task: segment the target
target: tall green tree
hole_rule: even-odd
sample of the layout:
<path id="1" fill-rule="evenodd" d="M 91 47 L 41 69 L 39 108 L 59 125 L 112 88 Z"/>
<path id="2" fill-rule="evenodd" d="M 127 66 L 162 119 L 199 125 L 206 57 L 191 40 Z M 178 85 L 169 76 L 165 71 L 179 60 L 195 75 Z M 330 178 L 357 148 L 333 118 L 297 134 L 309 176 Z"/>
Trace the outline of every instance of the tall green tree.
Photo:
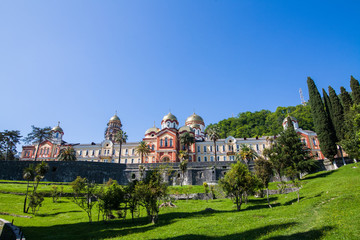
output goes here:
<path id="1" fill-rule="evenodd" d="M 334 157 L 337 152 L 337 148 L 335 140 L 337 139 L 333 131 L 331 131 L 331 126 L 330 119 L 326 112 L 320 95 L 314 81 L 308 76 L 307 82 L 309 93 L 309 100 L 311 107 L 314 124 L 317 135 L 320 143 L 320 147 L 324 155 L 331 161 L 332 161 L 336 167 L 336 163 L 334 161 Z"/>
<path id="2" fill-rule="evenodd" d="M 326 89 L 322 89 L 323 93 L 323 100 L 325 108 L 327 115 L 330 119 L 330 123 L 332 126 L 333 129 L 332 121 L 333 117 L 332 111 L 332 107 L 330 99 L 326 91 L 324 90 Z M 335 131 L 334 129 L 331 130 Z"/>
<path id="3" fill-rule="evenodd" d="M 0 132 L 0 148 L 4 153 L 4 160 L 9 160 L 9 158 L 14 159 L 14 155 L 17 153 L 16 148 L 16 144 L 18 144 L 19 143 L 21 138 L 20 133 L 20 131 L 16 130 L 10 130 L 12 131 L 6 130 L 4 132 Z"/>
<path id="4" fill-rule="evenodd" d="M 237 208 L 237 211 L 240 211 L 244 196 L 247 191 L 254 190 L 258 185 L 258 180 L 256 176 L 252 175 L 247 166 L 239 161 L 236 163 L 231 165 L 231 169 L 227 173 L 224 178 L 219 181 L 220 185 L 226 193 L 227 195 L 231 197 Z"/>
<path id="5" fill-rule="evenodd" d="M 267 201 L 270 208 L 271 208 L 271 206 L 269 200 L 269 190 L 268 186 L 270 181 L 273 174 L 273 170 L 271 162 L 262 158 L 257 158 L 259 159 L 255 160 L 255 174 L 259 179 L 262 183 L 262 185 L 266 188 L 267 192 Z"/>
<path id="6" fill-rule="evenodd" d="M 343 107 L 341 104 L 340 100 L 335 91 L 330 85 L 329 87 L 329 96 L 331 105 L 332 119 L 332 120 L 336 135 L 338 141 L 340 141 L 343 139 L 344 139 L 344 113 Z"/>
<path id="7" fill-rule="evenodd" d="M 60 150 L 59 155 L 57 157 L 58 160 L 61 161 L 76 161 L 77 157 L 76 159 L 76 153 L 73 147 L 71 146 L 64 148 Z"/>
<path id="8" fill-rule="evenodd" d="M 352 75 L 350 81 L 350 86 L 352 90 L 352 94 L 353 100 L 355 104 L 360 104 L 360 85 L 358 80 L 356 80 Z"/>
<path id="9" fill-rule="evenodd" d="M 151 152 L 150 149 L 146 143 L 147 142 L 141 141 L 137 147 L 135 148 L 135 152 L 141 156 L 141 163 L 144 163 L 144 157 L 148 156 L 150 153 Z"/>
<path id="10" fill-rule="evenodd" d="M 351 107 L 353 104 L 353 103 L 352 99 L 350 95 L 343 86 L 342 88 L 341 86 L 340 91 L 341 89 L 340 100 L 341 98 L 342 105 L 344 109 L 344 113 L 345 113 L 349 112 Z"/>
<path id="11" fill-rule="evenodd" d="M 120 130 L 116 132 L 115 137 L 115 142 L 119 143 L 119 165 L 121 162 L 121 156 L 122 144 L 126 142 L 128 138 L 127 134 L 124 131 L 120 129 Z"/>
<path id="12" fill-rule="evenodd" d="M 191 144 L 195 143 L 195 139 L 193 135 L 187 132 L 186 132 L 182 134 L 181 134 L 179 138 L 180 138 L 180 142 L 184 147 L 185 145 L 185 150 L 188 151 L 189 151 L 189 148 Z"/>
<path id="13" fill-rule="evenodd" d="M 46 140 L 51 140 L 52 138 L 52 132 L 50 127 L 40 128 L 33 126 L 32 125 L 32 130 L 25 139 L 25 142 L 30 143 L 32 142 L 37 143 L 35 157 L 34 161 L 38 160 L 37 159 L 39 148 L 41 143 Z"/>
<path id="14" fill-rule="evenodd" d="M 210 140 L 213 141 L 214 149 L 215 161 L 217 161 L 217 155 L 216 142 L 220 137 L 220 130 L 218 126 L 216 125 L 212 125 L 212 126 L 206 129 L 206 132 Z"/>

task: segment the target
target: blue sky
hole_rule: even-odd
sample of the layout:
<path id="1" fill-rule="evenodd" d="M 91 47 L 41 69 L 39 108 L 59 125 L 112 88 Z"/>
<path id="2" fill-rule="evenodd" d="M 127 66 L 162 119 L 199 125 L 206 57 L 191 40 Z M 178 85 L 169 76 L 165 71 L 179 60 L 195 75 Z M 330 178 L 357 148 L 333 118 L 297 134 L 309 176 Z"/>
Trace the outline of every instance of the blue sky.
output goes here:
<path id="1" fill-rule="evenodd" d="M 102 142 L 107 121 L 117 111 L 130 141 L 140 141 L 145 131 L 155 123 L 159 127 L 163 116 L 171 110 L 182 126 L 187 117 L 195 112 L 203 117 L 206 124 L 214 123 L 242 112 L 266 109 L 273 111 L 279 106 L 300 105 L 299 88 L 302 88 L 306 101 L 308 97 L 306 78 L 311 75 L 319 89 L 331 86 L 338 92 L 341 85 L 349 90 L 350 74 L 360 81 L 360 1 L 231 1 L 217 0 L 111 1 L 12 1 L 2 0 L 0 4 L 0 67 L 1 107 L 0 130 L 20 130 L 23 137 L 29 133 L 32 125 L 40 127 L 55 126 L 59 120 L 65 133 L 64 140 L 74 143 Z"/>

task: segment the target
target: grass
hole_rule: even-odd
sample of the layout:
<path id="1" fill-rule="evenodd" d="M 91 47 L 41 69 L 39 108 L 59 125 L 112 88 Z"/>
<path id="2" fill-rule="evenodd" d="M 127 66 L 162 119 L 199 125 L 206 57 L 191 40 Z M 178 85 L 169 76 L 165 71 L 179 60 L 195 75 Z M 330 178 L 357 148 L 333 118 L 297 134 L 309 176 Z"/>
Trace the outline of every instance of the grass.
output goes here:
<path id="1" fill-rule="evenodd" d="M 112 220 L 106 223 L 102 222 L 87 223 L 87 215 L 69 199 L 63 197 L 59 203 L 54 203 L 47 197 L 37 217 L 27 218 L 0 215 L 0 217 L 10 221 L 14 218 L 14 224 L 20 226 L 23 230 L 27 239 L 171 239 L 175 240 L 188 239 L 304 239 L 360 239 L 360 168 L 353 168 L 352 164 L 330 172 L 320 172 L 306 177 L 302 182 L 303 187 L 300 192 L 301 200 L 298 204 L 296 192 L 283 195 L 271 195 L 272 209 L 268 208 L 265 199 L 250 198 L 248 204 L 243 204 L 241 212 L 237 212 L 230 199 L 176 201 L 177 208 L 161 208 L 158 225 L 148 224 L 144 211 L 133 223 L 130 219 L 122 220 Z M 6 212 L 21 215 L 29 215 L 22 213 L 23 201 L 24 197 L 11 194 L 0 194 L 0 212 Z M 203 186 L 195 186 L 188 191 L 203 192 Z M 181 187 L 174 187 L 171 191 L 179 192 L 183 191 Z M 204 211 L 209 207 L 214 211 Z M 2 190 L 4 184 L 0 184 Z"/>

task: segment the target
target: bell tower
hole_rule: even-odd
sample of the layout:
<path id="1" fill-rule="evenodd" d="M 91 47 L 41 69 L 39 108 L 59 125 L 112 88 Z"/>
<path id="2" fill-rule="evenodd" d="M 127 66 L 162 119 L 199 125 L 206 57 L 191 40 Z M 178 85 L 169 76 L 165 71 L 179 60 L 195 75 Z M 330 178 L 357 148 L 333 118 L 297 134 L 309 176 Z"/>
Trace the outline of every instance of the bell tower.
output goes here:
<path id="1" fill-rule="evenodd" d="M 120 119 L 115 112 L 115 115 L 112 117 L 110 119 L 107 125 L 107 127 L 105 131 L 105 139 L 114 142 L 114 137 L 116 133 L 120 130 L 121 130 L 122 125 Z"/>

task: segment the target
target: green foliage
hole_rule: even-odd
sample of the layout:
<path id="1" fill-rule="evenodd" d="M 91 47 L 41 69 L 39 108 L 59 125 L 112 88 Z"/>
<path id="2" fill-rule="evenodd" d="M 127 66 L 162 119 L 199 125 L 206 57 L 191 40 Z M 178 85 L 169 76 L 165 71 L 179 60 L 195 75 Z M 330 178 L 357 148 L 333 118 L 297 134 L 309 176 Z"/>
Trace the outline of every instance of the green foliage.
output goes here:
<path id="1" fill-rule="evenodd" d="M 346 114 L 344 125 L 345 127 L 345 131 L 344 138 L 345 139 L 341 140 L 340 144 L 344 149 L 348 155 L 353 158 L 358 159 L 360 159 L 360 105 L 358 105 L 354 104 Z"/>
<path id="2" fill-rule="evenodd" d="M 126 210 L 125 191 L 122 186 L 119 185 L 116 181 L 112 181 L 112 182 L 108 184 L 106 188 L 97 193 L 98 199 L 98 203 L 100 207 L 99 209 L 103 214 L 103 218 L 107 219 L 111 216 L 113 211 L 118 211 L 118 213 L 121 209 L 122 216 L 126 216 Z"/>
<path id="3" fill-rule="evenodd" d="M 258 156 L 258 155 L 254 149 L 253 149 L 249 146 L 245 144 L 241 144 L 240 147 L 240 152 L 236 154 L 236 160 L 243 160 L 248 167 L 250 163 L 250 162 L 257 158 Z"/>
<path id="4" fill-rule="evenodd" d="M 320 95 L 314 82 L 309 76 L 307 81 L 309 92 L 309 97 L 315 129 L 320 143 L 320 147 L 324 155 L 332 161 L 337 152 L 336 142 L 335 144 L 336 137 L 334 131 L 331 130 L 331 123 L 330 118 L 326 112 Z"/>
<path id="5" fill-rule="evenodd" d="M 259 186 L 259 182 L 256 176 L 255 176 L 248 170 L 247 166 L 238 161 L 236 164 L 232 164 L 230 169 L 227 173 L 224 178 L 219 181 L 221 186 L 228 196 L 232 198 L 234 203 L 235 203 L 238 211 L 240 211 L 243 200 L 243 195 L 254 190 Z"/>
<path id="6" fill-rule="evenodd" d="M 207 182 L 204 182 L 203 185 L 205 194 L 208 194 L 209 192 L 209 186 Z"/>
<path id="7" fill-rule="evenodd" d="M 36 215 L 36 214 L 41 206 L 42 206 L 42 202 L 44 201 L 44 198 L 42 194 L 35 191 L 29 194 L 29 203 L 28 207 L 31 208 L 33 216 L 34 215 Z"/>
<path id="8" fill-rule="evenodd" d="M 345 132 L 344 131 L 344 111 L 339 98 L 336 94 L 335 90 L 330 86 L 329 87 L 329 95 L 331 106 L 332 117 L 332 121 L 335 131 L 337 139 L 337 141 L 341 141 L 344 137 Z"/>
<path id="9" fill-rule="evenodd" d="M 141 141 L 137 147 L 135 148 L 135 152 L 141 156 L 141 161 L 143 164 L 144 160 L 144 157 L 148 156 L 148 155 L 151 151 L 146 143 L 147 142 Z"/>
<path id="10" fill-rule="evenodd" d="M 73 147 L 70 146 L 68 147 L 61 149 L 59 154 L 57 158 L 60 161 L 76 161 L 77 157 L 76 159 L 76 153 Z"/>
<path id="11" fill-rule="evenodd" d="M 10 131 L 6 130 L 4 132 L 0 132 L 0 160 L 14 160 L 15 158 L 15 154 L 17 153 L 16 146 L 20 141 L 21 137 L 20 135 L 20 131 L 14 130 Z"/>
<path id="12" fill-rule="evenodd" d="M 255 164 L 254 168 L 255 170 L 255 174 L 259 179 L 262 183 L 262 185 L 267 189 L 271 178 L 273 174 L 273 171 L 271 162 L 262 158 L 257 158 L 259 159 L 255 160 Z"/>
<path id="13" fill-rule="evenodd" d="M 91 182 L 85 178 L 81 178 L 79 175 L 71 184 L 73 189 L 73 201 L 81 208 L 87 213 L 89 222 L 92 222 L 92 209 L 96 203 L 96 192 L 97 186 L 95 183 Z"/>
<path id="14" fill-rule="evenodd" d="M 350 81 L 350 86 L 352 90 L 352 94 L 353 100 L 355 104 L 360 104 L 360 87 L 358 79 L 357 81 L 352 75 Z"/>
<path id="15" fill-rule="evenodd" d="M 213 145 L 214 149 L 215 161 L 217 161 L 217 155 L 216 142 L 220 137 L 220 130 L 218 126 L 216 125 L 212 125 L 206 129 L 206 133 L 208 137 L 212 142 L 213 140 L 214 147 Z"/>
<path id="16" fill-rule="evenodd" d="M 187 132 L 186 132 L 182 134 L 181 134 L 179 138 L 179 140 L 182 146 L 185 146 L 185 150 L 188 151 L 191 144 L 195 143 L 195 137 L 191 134 Z"/>
<path id="17" fill-rule="evenodd" d="M 126 142 L 128 138 L 127 133 L 120 129 L 121 130 L 117 131 L 114 138 L 115 142 L 119 143 L 119 163 L 121 163 L 121 154 L 122 144 Z"/>
<path id="18" fill-rule="evenodd" d="M 350 95 L 346 90 L 344 87 L 342 87 L 340 88 L 341 92 L 340 97 L 342 104 L 345 113 L 349 112 L 351 107 L 352 107 L 353 103 L 352 99 Z"/>
<path id="19" fill-rule="evenodd" d="M 274 113 L 268 110 L 264 110 L 252 112 L 247 112 L 239 113 L 237 117 L 234 117 L 222 120 L 215 124 L 211 124 L 207 126 L 206 131 L 214 126 L 216 126 L 219 130 L 219 134 L 220 138 L 225 138 L 229 136 L 232 136 L 236 138 L 247 138 L 259 136 L 273 136 L 279 134 L 282 130 L 282 123 L 285 118 L 289 113 L 299 121 L 299 126 L 304 129 L 309 130 L 314 130 L 313 120 L 312 119 L 310 106 L 297 105 L 297 106 L 282 107 L 278 107 Z"/>
<path id="20" fill-rule="evenodd" d="M 155 169 L 149 173 L 146 177 L 144 181 L 139 181 L 135 186 L 135 193 L 136 197 L 139 201 L 139 204 L 145 208 L 150 221 L 154 224 L 158 222 L 158 217 L 160 201 L 163 198 L 167 195 L 167 185 L 163 181 L 162 176 L 161 178 L 162 173 L 159 169 Z"/>

